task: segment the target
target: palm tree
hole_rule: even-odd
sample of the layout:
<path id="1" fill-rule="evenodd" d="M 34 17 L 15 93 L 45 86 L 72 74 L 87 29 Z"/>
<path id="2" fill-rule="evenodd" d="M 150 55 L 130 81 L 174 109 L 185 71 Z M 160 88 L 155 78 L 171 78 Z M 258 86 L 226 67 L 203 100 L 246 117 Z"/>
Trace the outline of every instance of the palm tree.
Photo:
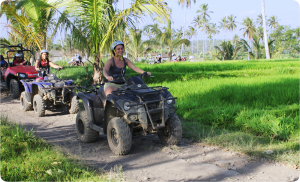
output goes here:
<path id="1" fill-rule="evenodd" d="M 238 35 L 236 34 L 235 34 L 231 42 L 232 42 L 232 44 L 236 46 L 240 41 L 240 39 Z"/>
<path id="2" fill-rule="evenodd" d="M 189 38 L 189 39 L 194 39 L 192 38 L 197 36 L 197 31 L 193 28 L 195 27 L 189 26 L 189 28 L 187 32 L 188 33 L 186 33 Z M 192 41 L 192 54 L 193 52 L 193 40 Z"/>
<path id="3" fill-rule="evenodd" d="M 131 55 L 135 61 L 138 61 L 138 58 L 151 51 L 152 49 L 148 46 L 150 45 L 150 41 L 143 41 L 142 39 L 142 35 L 143 31 L 142 30 L 138 30 L 133 28 L 130 28 L 129 31 L 129 37 L 130 41 L 126 47 L 126 49 L 129 55 Z"/>
<path id="4" fill-rule="evenodd" d="M 19 35 L 26 46 L 30 48 L 35 50 L 48 49 L 48 47 L 53 38 L 56 33 L 58 27 L 63 20 L 66 21 L 65 12 L 61 13 L 64 14 L 57 20 L 54 15 L 58 13 L 57 8 L 59 7 L 57 3 L 49 0 L 42 0 L 38 1 L 30 0 L 23 0 L 21 1 L 7 1 L 5 4 L 4 2 L 1 10 L 6 16 L 9 22 L 6 26 L 10 28 L 13 33 Z"/>
<path id="5" fill-rule="evenodd" d="M 215 22 L 213 25 L 212 23 L 210 27 L 209 28 L 209 34 L 211 34 L 213 39 L 213 50 L 214 48 L 214 37 L 215 35 L 220 33 L 220 32 L 217 28 Z"/>
<path id="6" fill-rule="evenodd" d="M 263 40 L 264 36 L 264 32 L 263 27 L 259 26 L 256 31 L 256 35 L 259 39 L 260 40 L 264 41 Z"/>
<path id="7" fill-rule="evenodd" d="M 196 28 L 197 26 L 197 53 L 199 53 L 198 44 L 198 31 L 200 27 L 202 24 L 201 18 L 200 15 L 196 15 L 198 16 L 195 18 L 194 17 L 193 23 Z"/>
<path id="8" fill-rule="evenodd" d="M 119 36 L 116 33 L 118 29 L 122 29 L 119 31 L 125 31 L 125 28 L 128 27 L 133 26 L 137 20 L 135 17 L 138 17 L 146 13 L 155 16 L 162 17 L 163 19 L 167 19 L 169 15 L 166 5 L 160 1 L 154 0 L 136 0 L 135 2 L 131 3 L 131 7 L 122 11 L 116 11 L 113 7 L 114 0 L 80 0 L 71 3 L 67 9 L 73 12 L 75 16 L 81 18 L 77 21 L 83 26 L 80 32 L 72 32 L 74 38 L 78 41 L 76 41 L 89 50 L 89 52 L 93 53 L 95 58 L 94 69 L 94 78 L 93 76 L 94 83 L 100 83 L 102 80 L 102 62 L 101 57 L 104 52 L 109 52 L 110 48 L 110 44 Z"/>
<path id="9" fill-rule="evenodd" d="M 230 15 L 230 17 L 229 15 L 227 19 L 228 21 L 228 25 L 227 23 L 228 28 L 227 29 L 232 32 L 233 32 L 236 27 L 238 26 L 235 24 L 239 22 L 236 22 L 235 18 L 236 20 L 236 16 L 232 15 Z"/>
<path id="10" fill-rule="evenodd" d="M 242 45 L 241 44 L 235 45 L 237 46 L 232 45 L 230 41 L 223 41 L 219 46 L 215 46 L 216 52 L 217 50 L 216 58 L 220 60 L 231 60 L 236 59 L 237 54 L 238 52 L 242 47 Z"/>
<path id="11" fill-rule="evenodd" d="M 266 19 L 265 10 L 265 5 L 264 0 L 262 0 L 262 13 L 263 25 L 264 37 L 265 49 L 266 59 L 270 59 L 269 46 L 268 42 L 267 27 Z"/>
<path id="12" fill-rule="evenodd" d="M 219 27 L 221 29 L 223 29 L 224 33 L 224 42 L 225 40 L 225 35 L 226 31 L 228 28 L 228 20 L 226 16 L 224 17 L 223 17 L 219 23 L 220 24 Z"/>
<path id="13" fill-rule="evenodd" d="M 208 23 L 209 23 L 210 15 L 208 14 L 213 13 L 212 11 L 208 11 L 208 4 L 201 4 L 200 6 L 200 10 L 197 10 L 197 13 L 200 13 L 200 17 L 202 22 L 203 27 L 202 31 L 203 29 L 205 36 L 205 43 L 206 41 L 206 34 L 209 28 Z M 204 51 L 204 58 L 205 56 L 205 49 Z M 205 47 L 204 45 L 206 44 L 203 44 L 204 48 Z"/>
<path id="14" fill-rule="evenodd" d="M 263 25 L 263 15 L 261 14 L 259 15 L 258 16 L 256 20 L 256 24 L 262 27 Z"/>
<path id="15" fill-rule="evenodd" d="M 164 31 L 159 30 L 161 29 L 155 29 L 153 28 L 154 26 L 152 25 L 148 25 L 148 26 L 154 29 L 151 29 L 156 33 L 156 35 L 154 39 L 158 40 L 162 40 L 162 45 L 166 45 L 168 48 L 168 54 L 169 60 L 171 60 L 173 48 L 174 49 L 178 47 L 183 44 L 187 46 L 191 45 L 190 44 L 190 41 L 187 39 L 183 39 L 181 38 L 182 32 L 180 32 L 176 37 L 175 32 L 172 31 L 171 26 L 171 20 L 167 20 L 167 27 L 164 27 L 163 29 Z"/>
<path id="16" fill-rule="evenodd" d="M 243 36 L 245 37 L 247 35 L 248 40 L 250 43 L 250 50 L 251 48 L 251 44 L 250 39 L 251 41 L 252 37 L 256 31 L 255 26 L 253 22 L 253 20 L 248 17 L 246 17 L 243 21 L 242 25 L 245 26 L 239 30 L 243 30 L 244 31 Z M 248 55 L 248 61 L 249 59 L 249 53 Z M 250 52 L 249 48 L 248 51 L 249 52 Z"/>
<path id="17" fill-rule="evenodd" d="M 268 18 L 268 25 L 269 25 L 271 29 L 274 29 L 280 24 L 278 23 L 279 19 L 277 17 L 273 16 L 271 16 L 269 20 Z"/>
<path id="18" fill-rule="evenodd" d="M 178 0 L 178 4 L 181 4 L 183 8 L 184 7 L 185 7 L 185 11 L 184 26 L 184 30 L 185 32 L 186 18 L 186 9 L 190 7 L 191 7 L 191 5 L 192 1 L 190 0 Z M 181 56 L 182 54 L 183 44 L 181 50 Z M 196 0 L 193 0 L 194 3 L 196 3 Z M 183 33 L 183 38 L 185 36 Z"/>

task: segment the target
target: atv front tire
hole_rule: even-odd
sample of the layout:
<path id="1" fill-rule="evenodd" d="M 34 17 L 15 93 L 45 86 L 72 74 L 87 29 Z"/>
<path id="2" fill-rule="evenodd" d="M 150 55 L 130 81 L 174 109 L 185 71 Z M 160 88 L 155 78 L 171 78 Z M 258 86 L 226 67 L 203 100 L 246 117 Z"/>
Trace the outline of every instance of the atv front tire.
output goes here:
<path id="1" fill-rule="evenodd" d="M 165 128 L 159 129 L 158 134 L 158 136 L 162 143 L 166 145 L 174 145 L 179 143 L 182 137 L 182 128 L 180 120 L 176 114 L 175 114 L 169 118 L 166 122 Z"/>
<path id="2" fill-rule="evenodd" d="M 45 103 L 42 97 L 43 96 L 41 96 L 37 94 L 37 95 L 34 96 L 33 101 L 33 105 L 34 111 L 36 115 L 36 116 L 41 117 L 43 117 L 45 114 Z"/>
<path id="3" fill-rule="evenodd" d="M 79 102 L 77 98 L 77 95 L 75 93 L 71 93 L 70 98 L 70 106 L 69 113 L 71 114 L 75 114 L 79 112 Z"/>
<path id="4" fill-rule="evenodd" d="M 94 142 L 99 138 L 99 132 L 93 129 L 89 126 L 89 119 L 87 115 L 86 111 L 79 111 L 76 117 L 76 129 L 77 135 L 80 141 L 87 143 Z"/>
<path id="5" fill-rule="evenodd" d="M 109 121 L 107 128 L 107 137 L 110 149 L 111 149 L 114 154 L 119 155 L 124 155 L 128 153 L 130 151 L 132 143 L 132 136 L 131 131 L 128 125 L 124 119 L 117 117 L 115 117 Z"/>
<path id="6" fill-rule="evenodd" d="M 11 96 L 12 98 L 16 98 L 20 96 L 20 89 L 18 81 L 15 79 L 11 79 L 10 82 L 10 90 Z"/>
<path id="7" fill-rule="evenodd" d="M 21 94 L 20 99 L 20 101 L 22 108 L 23 111 L 28 111 L 32 109 L 32 104 L 28 102 L 27 101 L 25 97 L 25 92 L 24 90 Z"/>

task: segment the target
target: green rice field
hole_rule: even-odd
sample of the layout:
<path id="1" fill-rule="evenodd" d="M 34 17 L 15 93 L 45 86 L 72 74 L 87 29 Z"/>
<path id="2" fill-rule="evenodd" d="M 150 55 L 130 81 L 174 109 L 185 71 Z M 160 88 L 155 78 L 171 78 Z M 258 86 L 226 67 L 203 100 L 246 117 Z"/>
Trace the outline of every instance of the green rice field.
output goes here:
<path id="1" fill-rule="evenodd" d="M 299 165 L 299 59 L 287 59 L 283 60 L 223 61 L 166 63 L 157 65 L 153 65 L 138 63 L 136 65 L 146 71 L 150 71 L 154 77 L 145 79 L 145 82 L 150 86 L 157 86 L 159 85 L 168 87 L 173 96 L 178 97 L 176 101 L 177 113 L 182 120 L 184 132 L 184 137 L 190 138 L 194 140 L 237 150 L 256 156 L 270 157 L 271 159 L 285 161 Z M 71 77 L 79 84 L 83 84 L 91 82 L 91 78 L 86 76 L 86 70 L 82 67 L 67 67 L 57 75 L 63 78 Z M 271 149 L 274 150 L 274 156 L 264 156 L 262 151 Z M 133 71 L 128 69 L 127 77 L 134 75 Z M 92 73 L 92 67 L 89 67 L 89 72 Z"/>

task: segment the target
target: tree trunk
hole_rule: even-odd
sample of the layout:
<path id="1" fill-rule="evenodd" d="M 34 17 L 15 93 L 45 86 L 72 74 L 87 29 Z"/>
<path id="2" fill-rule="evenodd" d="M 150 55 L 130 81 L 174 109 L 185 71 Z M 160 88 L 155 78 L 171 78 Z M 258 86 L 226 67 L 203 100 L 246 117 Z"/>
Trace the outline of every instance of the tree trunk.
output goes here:
<path id="1" fill-rule="evenodd" d="M 265 11 L 265 7 L 264 0 L 262 0 L 262 13 L 263 21 L 264 37 L 265 47 L 266 59 L 270 59 L 269 49 L 268 42 L 267 27 L 266 22 Z"/>
<path id="2" fill-rule="evenodd" d="M 93 77 L 93 84 L 99 84 L 103 83 L 103 79 L 102 75 L 103 67 L 104 66 L 102 61 L 99 59 L 97 55 L 95 55 L 95 63 L 93 65 L 94 74 Z"/>
<path id="3" fill-rule="evenodd" d="M 170 62 L 172 58 L 172 51 L 170 47 L 169 46 L 168 56 Z"/>

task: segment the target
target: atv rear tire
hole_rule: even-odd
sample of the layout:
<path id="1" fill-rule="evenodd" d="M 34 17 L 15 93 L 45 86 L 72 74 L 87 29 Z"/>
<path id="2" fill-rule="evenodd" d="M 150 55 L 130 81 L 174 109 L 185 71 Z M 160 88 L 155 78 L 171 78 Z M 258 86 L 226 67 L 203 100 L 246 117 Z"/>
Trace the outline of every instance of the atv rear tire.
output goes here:
<path id="1" fill-rule="evenodd" d="M 37 94 L 37 95 L 34 96 L 33 101 L 33 105 L 34 111 L 36 116 L 41 117 L 43 117 L 45 114 L 45 103 L 42 97 L 43 96 L 41 96 Z"/>
<path id="2" fill-rule="evenodd" d="M 179 143 L 182 137 L 182 128 L 180 120 L 176 114 L 175 114 L 169 118 L 166 122 L 165 128 L 159 129 L 158 134 L 158 136 L 162 143 L 166 145 L 175 145 Z"/>
<path id="3" fill-rule="evenodd" d="M 79 100 L 77 99 L 77 95 L 73 93 L 71 93 L 70 96 L 70 106 L 69 113 L 71 114 L 75 114 L 79 112 Z"/>
<path id="4" fill-rule="evenodd" d="M 28 102 L 27 101 L 25 96 L 25 92 L 24 90 L 21 94 L 20 99 L 20 101 L 22 108 L 23 111 L 28 111 L 32 109 L 32 104 Z"/>
<path id="5" fill-rule="evenodd" d="M 91 128 L 89 124 L 89 119 L 87 115 L 86 111 L 79 111 L 76 117 L 76 129 L 77 135 L 80 141 L 87 143 L 94 142 L 99 138 L 99 132 Z"/>
<path id="6" fill-rule="evenodd" d="M 119 155 L 124 155 L 128 153 L 130 151 L 132 143 L 132 136 L 131 131 L 128 125 L 124 119 L 117 117 L 115 117 L 109 121 L 107 128 L 107 137 L 110 149 L 111 149 L 114 154 Z"/>
<path id="7" fill-rule="evenodd" d="M 11 79 L 10 82 L 10 90 L 11 96 L 12 98 L 16 98 L 20 96 L 20 89 L 18 81 L 15 79 Z"/>

